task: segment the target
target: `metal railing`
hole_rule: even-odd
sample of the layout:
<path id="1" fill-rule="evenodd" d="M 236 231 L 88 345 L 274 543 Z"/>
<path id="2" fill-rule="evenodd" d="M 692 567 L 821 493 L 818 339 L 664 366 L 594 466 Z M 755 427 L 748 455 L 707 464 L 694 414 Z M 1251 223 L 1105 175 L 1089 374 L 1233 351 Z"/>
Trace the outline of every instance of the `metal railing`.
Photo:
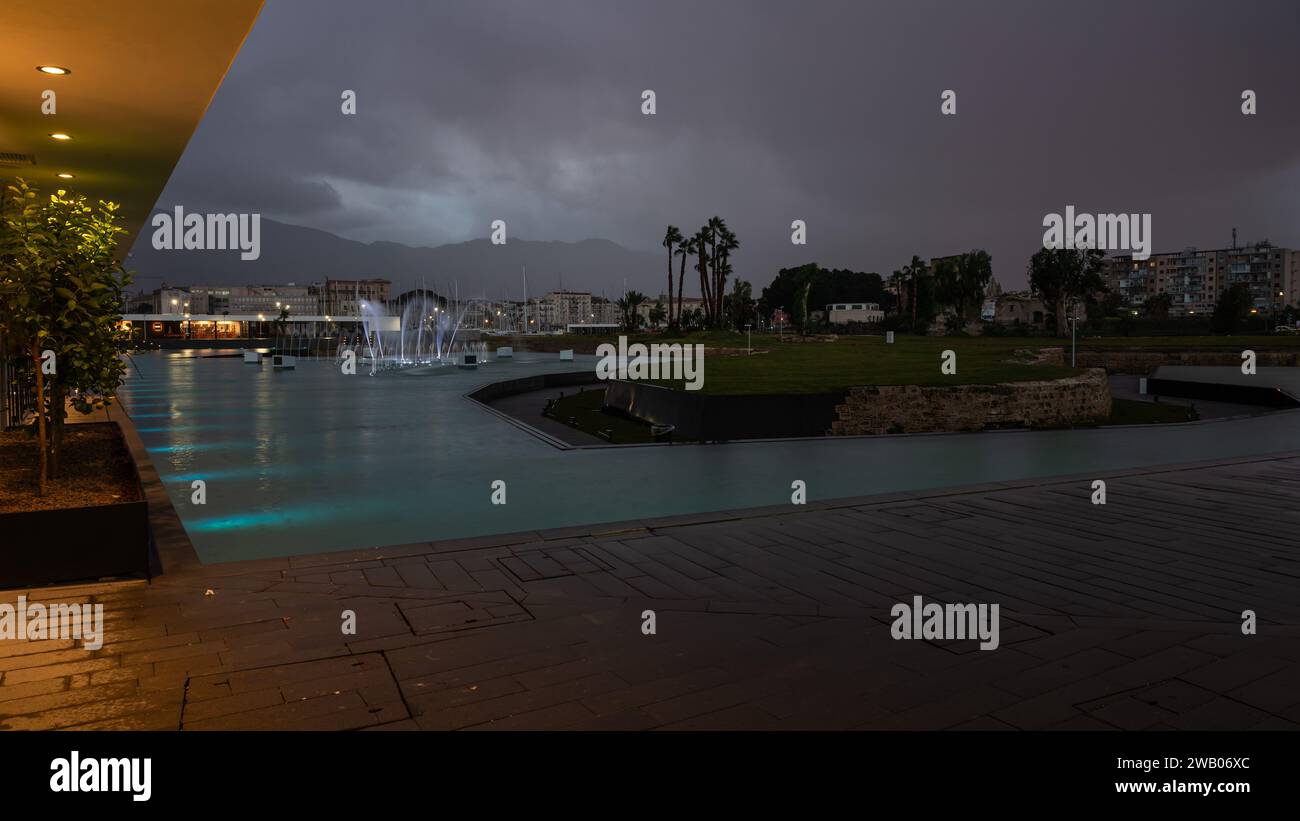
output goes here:
<path id="1" fill-rule="evenodd" d="M 9 356 L 3 337 L 0 337 L 0 430 L 21 425 L 26 415 L 34 409 L 34 391 L 30 378 L 26 377 L 17 367 L 17 360 Z"/>

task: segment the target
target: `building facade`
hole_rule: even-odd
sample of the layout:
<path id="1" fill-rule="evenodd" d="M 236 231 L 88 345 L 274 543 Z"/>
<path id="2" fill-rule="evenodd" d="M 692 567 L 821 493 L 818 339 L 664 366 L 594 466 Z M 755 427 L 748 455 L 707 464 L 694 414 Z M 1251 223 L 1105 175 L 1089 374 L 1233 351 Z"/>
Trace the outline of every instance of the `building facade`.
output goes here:
<path id="1" fill-rule="evenodd" d="M 543 297 L 542 302 L 544 307 L 543 318 L 547 329 L 563 328 L 572 323 L 589 323 L 594 321 L 592 306 L 592 293 L 583 291 L 558 290 L 549 292 Z"/>
<path id="2" fill-rule="evenodd" d="M 1003 325 L 1023 325 L 1035 327 L 1043 326 L 1048 312 L 1041 299 L 1027 291 L 1006 292 L 994 297 L 991 321 Z"/>
<path id="3" fill-rule="evenodd" d="M 1147 260 L 1135 260 L 1129 255 L 1106 258 L 1103 274 L 1108 288 L 1122 297 L 1129 306 L 1138 307 L 1148 298 L 1162 294 L 1170 295 L 1170 316 L 1186 316 L 1212 313 L 1222 292 L 1235 285 L 1245 285 L 1251 292 L 1254 308 L 1259 311 L 1277 311 L 1286 306 L 1300 305 L 1297 299 L 1297 287 L 1300 283 L 1300 252 L 1262 242 L 1251 246 L 1222 249 L 1200 250 L 1189 248 L 1176 252 L 1152 254 Z"/>
<path id="4" fill-rule="evenodd" d="M 363 303 L 383 305 L 387 303 L 390 297 L 391 281 L 380 278 L 367 279 L 327 279 L 324 283 L 314 286 L 318 289 L 320 302 L 319 307 L 320 313 L 333 316 L 360 316 Z"/>
<path id="5" fill-rule="evenodd" d="M 825 314 L 828 324 L 834 325 L 852 323 L 874 323 L 883 321 L 884 313 L 878 303 L 836 303 L 827 305 Z"/>

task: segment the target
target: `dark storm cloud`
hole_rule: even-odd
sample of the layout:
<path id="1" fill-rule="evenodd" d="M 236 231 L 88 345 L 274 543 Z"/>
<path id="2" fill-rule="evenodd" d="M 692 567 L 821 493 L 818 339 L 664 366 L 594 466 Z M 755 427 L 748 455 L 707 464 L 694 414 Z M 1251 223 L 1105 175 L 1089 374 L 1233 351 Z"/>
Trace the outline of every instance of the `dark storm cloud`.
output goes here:
<path id="1" fill-rule="evenodd" d="M 597 237 L 655 251 L 667 222 L 691 230 L 712 214 L 722 214 L 741 238 L 736 272 L 761 286 L 782 266 L 809 261 L 886 273 L 911 259 L 982 247 L 991 251 L 1000 281 L 1023 286 L 1025 262 L 1041 240 L 1043 214 L 1074 204 L 1082 211 L 1151 212 L 1156 250 L 1224 245 L 1235 225 L 1245 239 L 1267 236 L 1281 244 L 1300 245 L 1300 121 L 1298 19 L 1294 3 L 1087 2 L 884 3 L 673 0 L 394 2 L 270 0 L 158 204 L 248 210 L 355 238 L 429 245 L 485 237 L 492 219 L 505 219 L 514 238 L 573 240 Z M 1248 87 L 1259 94 L 1259 115 L 1242 117 L 1239 94 Z M 809 246 L 789 245 L 790 220 L 808 221 Z M 640 93 L 648 87 L 659 95 L 655 117 L 640 115 Z M 957 116 L 939 115 L 940 91 L 957 91 Z M 357 116 L 340 114 L 340 92 L 358 92 Z"/>

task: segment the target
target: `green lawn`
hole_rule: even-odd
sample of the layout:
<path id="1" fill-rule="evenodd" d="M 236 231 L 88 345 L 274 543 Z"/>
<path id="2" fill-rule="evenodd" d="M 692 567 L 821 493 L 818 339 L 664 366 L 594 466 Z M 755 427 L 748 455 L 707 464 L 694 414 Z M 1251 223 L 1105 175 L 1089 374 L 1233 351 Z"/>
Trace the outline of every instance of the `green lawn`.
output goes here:
<path id="1" fill-rule="evenodd" d="M 882 336 L 842 336 L 835 342 L 778 342 L 773 335 L 755 334 L 751 343 L 757 352 L 751 356 L 706 355 L 703 393 L 738 395 L 831 393 L 856 385 L 937 384 L 979 384 L 1061 378 L 1082 372 L 1074 369 L 1017 362 L 1016 350 L 1061 347 L 1068 362 L 1071 339 L 1046 337 L 922 337 L 898 334 L 894 345 L 887 345 Z M 1136 337 L 1079 338 L 1079 349 L 1197 350 L 1300 349 L 1300 336 L 1279 335 L 1256 336 Z M 707 351 L 720 348 L 745 349 L 746 334 L 722 331 L 709 331 L 671 336 L 645 333 L 629 335 L 629 343 L 703 342 Z M 554 345 L 592 352 L 603 342 L 616 342 L 617 337 L 545 337 Z M 940 371 L 940 353 L 948 348 L 957 353 L 957 374 L 945 375 Z M 682 383 L 664 380 L 658 383 L 680 389 Z"/>
<path id="2" fill-rule="evenodd" d="M 708 347 L 745 347 L 744 335 L 732 335 L 706 342 L 703 392 L 713 394 L 800 394 L 837 392 L 854 385 L 938 384 L 976 384 L 1062 378 L 1082 372 L 1074 369 L 1013 362 L 1017 349 L 1039 349 L 1045 341 L 1004 338 L 920 337 L 897 335 L 895 344 L 886 344 L 883 337 L 841 337 L 835 342 L 780 343 L 769 337 L 754 337 L 754 348 L 767 351 L 749 356 L 707 356 Z M 941 353 L 949 348 L 956 353 L 956 374 L 941 374 Z M 681 387 L 681 383 L 663 382 L 666 386 Z"/>

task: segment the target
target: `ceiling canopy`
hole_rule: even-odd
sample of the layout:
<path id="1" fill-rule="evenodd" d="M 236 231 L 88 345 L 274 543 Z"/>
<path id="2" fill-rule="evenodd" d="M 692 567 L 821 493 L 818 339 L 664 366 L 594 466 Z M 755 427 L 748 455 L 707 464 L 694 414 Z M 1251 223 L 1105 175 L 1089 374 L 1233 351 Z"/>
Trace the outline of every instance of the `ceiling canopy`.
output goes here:
<path id="1" fill-rule="evenodd" d="M 21 176 L 47 192 L 63 188 L 121 204 L 128 234 L 119 246 L 125 254 L 142 226 L 262 7 L 262 0 L 186 0 L 172 3 L 143 0 L 22 0 L 5 4 L 0 31 L 0 176 L 8 183 Z"/>

